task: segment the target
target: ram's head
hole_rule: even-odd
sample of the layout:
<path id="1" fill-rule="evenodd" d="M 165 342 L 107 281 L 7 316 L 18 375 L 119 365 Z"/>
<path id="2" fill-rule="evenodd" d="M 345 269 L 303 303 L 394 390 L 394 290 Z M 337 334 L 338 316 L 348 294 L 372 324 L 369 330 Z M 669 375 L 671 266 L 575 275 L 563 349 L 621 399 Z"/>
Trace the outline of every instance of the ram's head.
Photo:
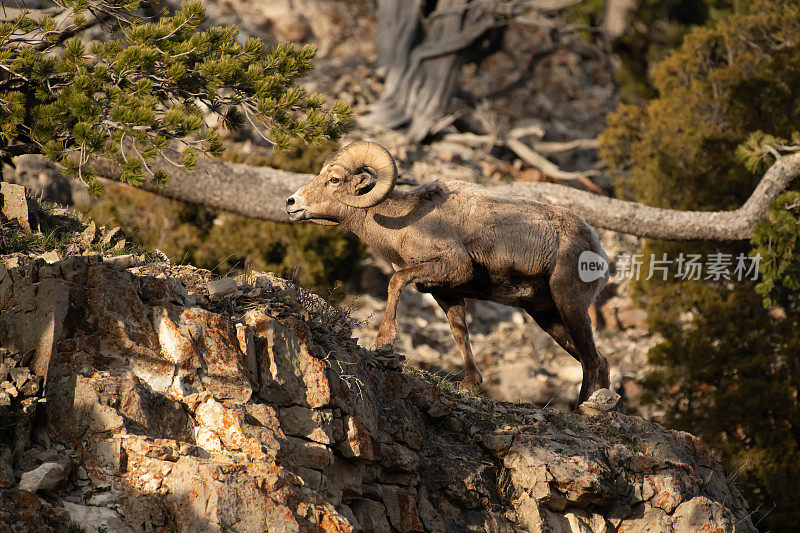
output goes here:
<path id="1" fill-rule="evenodd" d="M 383 202 L 394 188 L 397 178 L 397 168 L 393 157 L 384 147 L 372 142 L 361 141 L 349 144 L 328 158 L 318 176 L 287 199 L 286 210 L 292 222 L 306 220 L 325 225 L 335 225 L 355 209 L 365 209 Z"/>

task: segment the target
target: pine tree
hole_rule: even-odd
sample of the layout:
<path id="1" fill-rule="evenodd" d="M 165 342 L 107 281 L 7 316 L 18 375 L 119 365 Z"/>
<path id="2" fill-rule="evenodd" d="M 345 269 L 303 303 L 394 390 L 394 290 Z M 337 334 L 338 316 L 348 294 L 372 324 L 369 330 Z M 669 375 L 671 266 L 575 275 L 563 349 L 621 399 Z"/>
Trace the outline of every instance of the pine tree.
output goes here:
<path id="1" fill-rule="evenodd" d="M 219 129 L 239 130 L 247 123 L 280 150 L 296 137 L 312 144 L 340 137 L 352 120 L 352 110 L 340 101 L 327 106 L 323 95 L 307 92 L 295 83 L 314 66 L 315 47 L 284 44 L 269 48 L 253 37 L 240 44 L 236 27 L 213 27 L 201 30 L 207 13 L 199 0 L 186 1 L 178 12 L 149 20 L 135 14 L 142 4 L 141 0 L 56 0 L 63 10 L 62 23 L 46 13 L 38 17 L 24 8 L 15 17 L 0 24 L 0 158 L 6 160 L 24 153 L 40 153 L 63 166 L 66 175 L 82 180 L 95 197 L 103 192 L 94 161 L 101 155 L 120 165 L 125 183 L 140 186 L 146 179 L 164 183 L 169 177 L 167 170 L 153 168 L 154 161 L 161 156 L 175 165 L 192 169 L 201 153 L 219 155 L 224 151 Z M 85 43 L 75 34 L 99 19 L 113 36 L 108 40 Z M 171 153 L 176 143 L 180 147 L 178 156 Z"/>

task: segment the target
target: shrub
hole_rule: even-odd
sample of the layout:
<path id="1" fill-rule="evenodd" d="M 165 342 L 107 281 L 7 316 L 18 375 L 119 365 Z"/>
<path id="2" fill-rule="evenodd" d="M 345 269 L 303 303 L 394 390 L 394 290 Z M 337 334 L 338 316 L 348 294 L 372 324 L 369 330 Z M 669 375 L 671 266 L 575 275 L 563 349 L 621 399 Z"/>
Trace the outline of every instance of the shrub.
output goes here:
<path id="1" fill-rule="evenodd" d="M 647 241 L 643 254 L 676 258 L 679 254 L 762 253 L 761 283 L 734 280 L 662 281 L 658 276 L 635 283 L 635 294 L 647 307 L 649 324 L 665 338 L 649 355 L 661 369 L 648 376 L 647 397 L 666 408 L 668 424 L 700 435 L 723 452 L 728 468 L 740 472 L 737 480 L 762 526 L 775 531 L 800 522 L 800 512 L 794 503 L 800 495 L 798 395 L 800 391 L 800 343 L 796 288 L 800 282 L 796 192 L 788 191 L 773 205 L 770 217 L 758 228 L 752 242 L 712 243 Z M 629 170 L 628 177 L 617 183 L 621 195 L 660 207 L 707 210 L 737 208 L 751 194 L 763 171 L 774 159 L 763 145 L 796 138 L 800 114 L 800 7 L 795 1 L 756 0 L 744 11 L 688 33 L 679 49 L 657 66 L 652 79 L 658 96 L 643 106 L 626 105 L 609 117 L 608 128 L 601 138 L 601 153 L 611 165 Z"/>

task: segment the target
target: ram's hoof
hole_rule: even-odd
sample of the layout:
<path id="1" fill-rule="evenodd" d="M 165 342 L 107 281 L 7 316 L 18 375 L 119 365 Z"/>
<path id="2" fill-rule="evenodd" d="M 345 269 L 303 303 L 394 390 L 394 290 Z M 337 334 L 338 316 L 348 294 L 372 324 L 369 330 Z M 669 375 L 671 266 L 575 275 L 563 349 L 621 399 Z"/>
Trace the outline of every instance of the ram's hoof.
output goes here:
<path id="1" fill-rule="evenodd" d="M 466 378 L 460 382 L 457 388 L 462 391 L 468 391 L 472 390 L 479 389 L 482 382 L 482 379 L 466 379 Z"/>
<path id="2" fill-rule="evenodd" d="M 394 349 L 393 345 L 389 344 L 386 344 L 378 346 L 374 350 L 376 354 L 380 356 L 384 356 L 389 355 L 394 353 Z"/>
<path id="3" fill-rule="evenodd" d="M 380 329 L 375 342 L 377 346 L 384 346 L 388 345 L 393 346 L 396 339 L 396 334 L 382 333 Z"/>

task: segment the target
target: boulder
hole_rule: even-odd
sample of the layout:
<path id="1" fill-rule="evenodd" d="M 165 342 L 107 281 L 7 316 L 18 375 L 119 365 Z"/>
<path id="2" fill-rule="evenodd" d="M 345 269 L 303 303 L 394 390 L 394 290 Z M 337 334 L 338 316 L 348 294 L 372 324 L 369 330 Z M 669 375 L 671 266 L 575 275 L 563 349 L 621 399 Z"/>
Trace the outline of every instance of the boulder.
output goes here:
<path id="1" fill-rule="evenodd" d="M 736 519 L 728 509 L 720 503 L 703 496 L 699 496 L 679 504 L 672 517 L 672 526 L 675 533 L 686 533 L 695 532 L 700 530 L 712 533 L 719 533 L 743 530 L 747 530 L 746 523 L 740 526 Z"/>
<path id="2" fill-rule="evenodd" d="M 85 249 L 89 249 L 97 240 L 99 236 L 99 232 L 96 224 L 94 221 L 90 221 L 89 223 L 83 231 L 77 238 L 77 243 L 81 248 Z"/>
<path id="3" fill-rule="evenodd" d="M 56 462 L 47 462 L 35 469 L 24 473 L 17 489 L 32 492 L 40 490 L 51 490 L 57 487 L 67 476 L 68 472 L 64 465 Z"/>
<path id="4" fill-rule="evenodd" d="M 2 198 L 0 208 L 3 217 L 7 220 L 16 222 L 23 229 L 28 231 L 37 230 L 36 225 L 31 223 L 35 215 L 29 211 L 29 207 L 25 187 L 4 181 L 0 183 L 0 195 Z"/>
<path id="5" fill-rule="evenodd" d="M 333 441 L 333 412 L 329 409 L 311 409 L 299 406 L 295 406 L 279 409 L 278 414 L 283 431 L 288 435 L 300 437 L 323 444 L 331 444 Z"/>
<path id="6" fill-rule="evenodd" d="M 236 292 L 237 288 L 237 284 L 233 278 L 224 277 L 219 279 L 208 282 L 207 287 L 208 293 L 210 298 L 216 298 L 230 295 Z"/>
<path id="7" fill-rule="evenodd" d="M 70 502 L 64 502 L 62 505 L 69 515 L 70 521 L 79 526 L 85 531 L 106 531 L 118 533 L 134 533 L 136 530 L 124 522 L 119 513 L 113 509 L 107 507 L 103 507 L 82 505 Z"/>
<path id="8" fill-rule="evenodd" d="M 105 232 L 102 237 L 100 241 L 100 247 L 105 250 L 106 249 L 112 249 L 119 243 L 125 241 L 125 235 L 122 229 L 118 227 L 112 229 Z"/>
<path id="9" fill-rule="evenodd" d="M 605 413 L 614 412 L 619 412 L 624 413 L 625 409 L 624 405 L 619 394 L 608 389 L 598 389 L 584 402 L 578 407 L 578 411 L 582 414 L 589 416 L 594 416 Z"/>

